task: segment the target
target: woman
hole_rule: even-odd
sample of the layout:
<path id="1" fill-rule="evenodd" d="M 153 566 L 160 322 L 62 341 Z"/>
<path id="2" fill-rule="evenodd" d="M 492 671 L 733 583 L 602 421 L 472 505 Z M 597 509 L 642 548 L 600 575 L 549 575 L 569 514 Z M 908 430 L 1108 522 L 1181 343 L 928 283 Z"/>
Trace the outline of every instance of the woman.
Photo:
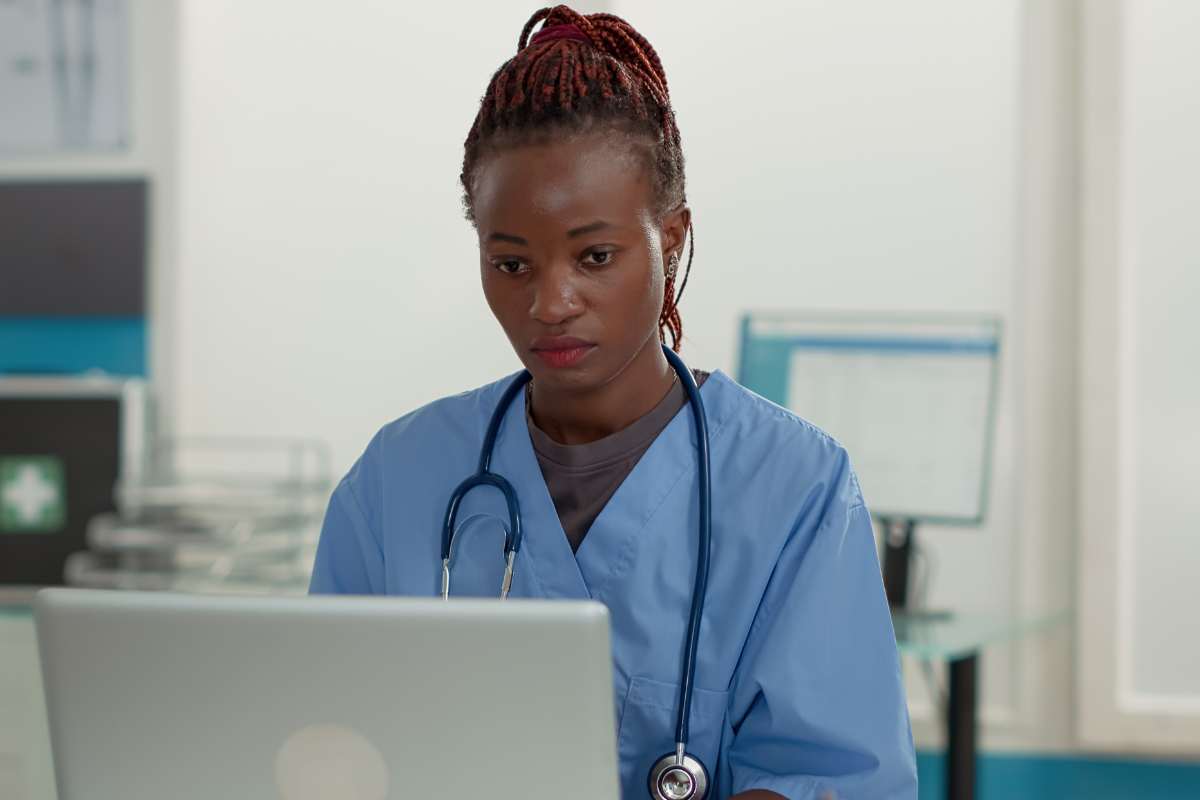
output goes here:
<path id="1" fill-rule="evenodd" d="M 328 509 L 311 586 L 313 592 L 437 596 L 442 582 L 440 529 L 452 490 L 475 469 L 492 413 L 502 415 L 491 468 L 514 487 L 523 517 L 524 544 L 517 558 L 511 596 L 600 600 L 611 610 L 622 794 L 644 798 L 651 767 L 672 746 L 698 550 L 697 430 L 684 386 L 660 342 L 679 348 L 683 329 L 677 303 L 688 275 L 678 269 L 692 220 L 685 202 L 683 156 L 662 63 L 649 43 L 622 19 L 606 14 L 582 15 L 562 6 L 536 12 L 521 33 L 517 54 L 494 74 L 466 142 L 462 179 L 467 214 L 478 233 L 483 294 L 533 380 L 503 406 L 511 378 L 421 408 L 382 428 L 337 488 Z M 693 373 L 706 411 L 712 473 L 711 565 L 698 638 L 688 751 L 708 767 L 711 798 L 915 798 L 915 764 L 891 623 L 880 580 L 869 516 L 845 452 L 829 437 L 794 415 L 754 395 L 719 371 Z M 468 494 L 459 509 L 454 555 L 454 595 L 495 595 L 502 580 L 496 518 L 508 518 L 499 494 L 489 489 Z"/>

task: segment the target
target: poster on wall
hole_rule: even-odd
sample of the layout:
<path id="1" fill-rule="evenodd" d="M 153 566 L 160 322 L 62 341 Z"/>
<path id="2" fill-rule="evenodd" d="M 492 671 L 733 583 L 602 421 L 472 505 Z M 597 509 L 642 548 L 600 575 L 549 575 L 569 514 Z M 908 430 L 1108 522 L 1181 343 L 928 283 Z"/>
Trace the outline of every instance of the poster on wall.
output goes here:
<path id="1" fill-rule="evenodd" d="M 130 146 L 129 24 L 127 0 L 0 0 L 0 155 L 35 154 L 69 151 L 117 150 Z"/>

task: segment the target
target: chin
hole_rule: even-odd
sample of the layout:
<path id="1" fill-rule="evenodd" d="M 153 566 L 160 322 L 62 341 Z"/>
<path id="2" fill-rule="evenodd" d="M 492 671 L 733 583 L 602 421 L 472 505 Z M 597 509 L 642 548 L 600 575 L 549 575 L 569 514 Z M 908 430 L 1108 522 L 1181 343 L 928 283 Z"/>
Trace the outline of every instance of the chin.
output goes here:
<path id="1" fill-rule="evenodd" d="M 545 387 L 576 392 L 583 392 L 597 387 L 603 384 L 602 380 L 597 378 L 593 370 L 580 368 L 576 369 L 565 369 L 548 367 L 543 364 L 533 364 L 529 370 L 533 376 L 534 380 Z"/>
<path id="2" fill-rule="evenodd" d="M 603 386 L 606 382 L 606 374 L 602 365 L 590 364 L 563 368 L 550 366 L 531 353 L 528 358 L 522 359 L 525 367 L 532 375 L 534 381 L 543 387 L 561 391 L 578 392 L 582 393 Z"/>

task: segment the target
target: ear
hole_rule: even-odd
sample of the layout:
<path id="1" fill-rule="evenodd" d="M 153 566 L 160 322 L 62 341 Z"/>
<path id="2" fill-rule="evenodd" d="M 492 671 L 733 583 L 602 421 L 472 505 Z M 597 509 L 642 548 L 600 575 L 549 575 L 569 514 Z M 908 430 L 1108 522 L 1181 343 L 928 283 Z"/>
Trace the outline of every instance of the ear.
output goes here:
<path id="1" fill-rule="evenodd" d="M 660 224 L 661 248 L 664 266 L 673 253 L 683 259 L 683 249 L 691 223 L 691 215 L 690 208 L 682 203 L 678 206 L 664 215 Z"/>

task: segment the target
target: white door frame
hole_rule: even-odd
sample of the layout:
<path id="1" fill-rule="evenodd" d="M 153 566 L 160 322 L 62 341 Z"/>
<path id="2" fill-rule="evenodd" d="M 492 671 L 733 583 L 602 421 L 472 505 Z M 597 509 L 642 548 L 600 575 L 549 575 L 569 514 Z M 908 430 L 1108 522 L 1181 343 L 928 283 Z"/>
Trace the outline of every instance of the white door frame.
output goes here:
<path id="1" fill-rule="evenodd" d="M 1080 379 L 1078 473 L 1079 536 L 1077 734 L 1082 745 L 1106 750 L 1195 752 L 1200 741 L 1200 696 L 1176 698 L 1136 692 L 1132 681 L 1134 532 L 1131 449 L 1134 432 L 1132 410 L 1131 273 L 1134 267 L 1128 242 L 1121 232 L 1129 217 L 1129 195 L 1122 189 L 1125 107 L 1122 101 L 1127 0 L 1091 0 L 1082 4 L 1081 257 L 1079 327 Z M 1195 610 L 1180 609 L 1181 617 L 1190 617 Z"/>

